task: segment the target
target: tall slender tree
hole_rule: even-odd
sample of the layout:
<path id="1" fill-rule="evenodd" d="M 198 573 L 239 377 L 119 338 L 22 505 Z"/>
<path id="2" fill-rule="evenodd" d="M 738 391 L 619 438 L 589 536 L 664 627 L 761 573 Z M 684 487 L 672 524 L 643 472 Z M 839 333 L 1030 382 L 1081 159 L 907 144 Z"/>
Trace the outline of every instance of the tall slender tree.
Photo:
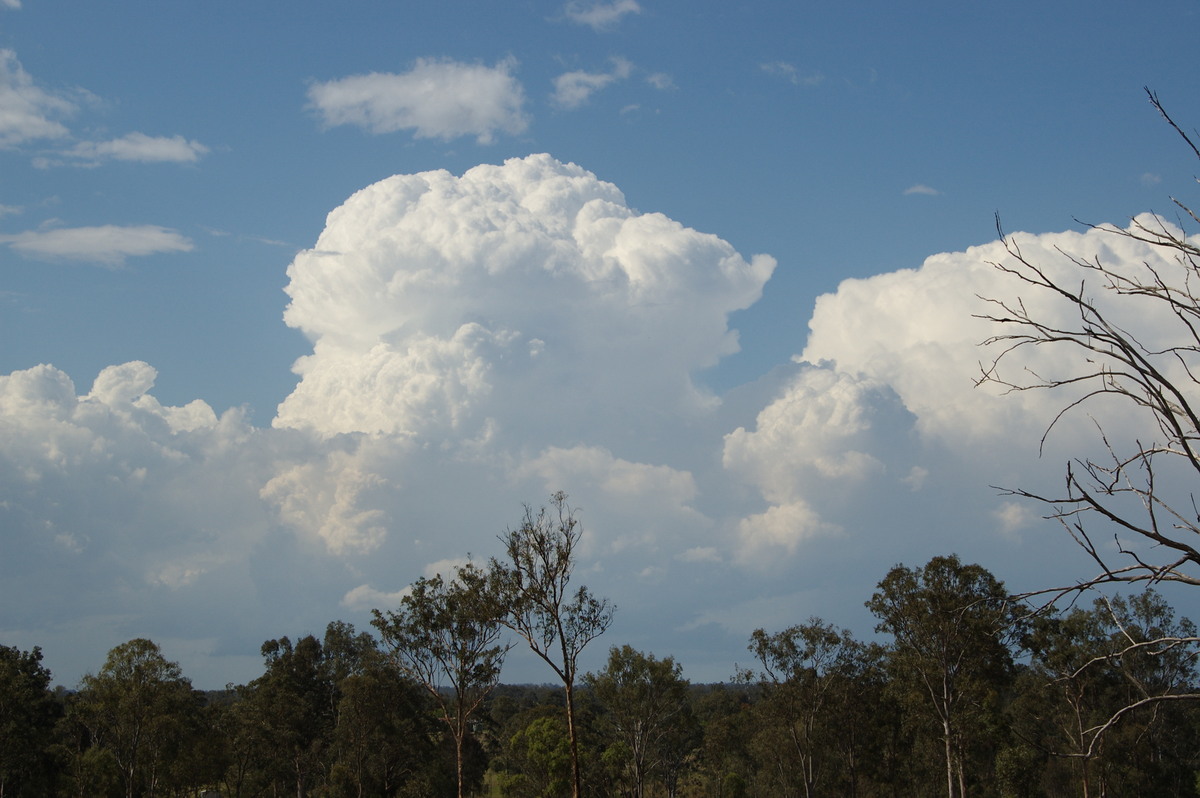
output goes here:
<path id="1" fill-rule="evenodd" d="M 866 605 L 879 621 L 876 630 L 894 636 L 891 664 L 896 682 L 907 687 L 908 693 L 938 726 L 944 757 L 947 798 L 965 798 L 969 783 L 968 762 L 972 747 L 983 740 L 982 731 L 998 708 L 998 698 L 1011 672 L 1012 658 L 1006 642 L 1014 627 L 1003 584 L 980 565 L 965 565 L 955 556 L 938 556 L 918 570 L 896 565 L 879 584 L 877 591 Z"/>
<path id="2" fill-rule="evenodd" d="M 577 659 L 587 645 L 606 631 L 612 620 L 614 609 L 607 599 L 594 596 L 584 585 L 573 591 L 569 583 L 575 566 L 575 550 L 583 533 L 575 512 L 567 502 L 567 494 L 560 491 L 551 496 L 549 509 L 544 506 L 535 512 L 527 505 L 522 523 L 499 537 L 505 548 L 505 558 L 490 560 L 490 575 L 497 599 L 505 610 L 501 621 L 520 636 L 537 656 L 547 663 L 562 682 L 565 690 L 565 709 L 572 767 L 572 797 L 579 798 L 582 790 L 579 747 L 579 736 L 574 693 L 578 674 Z"/>

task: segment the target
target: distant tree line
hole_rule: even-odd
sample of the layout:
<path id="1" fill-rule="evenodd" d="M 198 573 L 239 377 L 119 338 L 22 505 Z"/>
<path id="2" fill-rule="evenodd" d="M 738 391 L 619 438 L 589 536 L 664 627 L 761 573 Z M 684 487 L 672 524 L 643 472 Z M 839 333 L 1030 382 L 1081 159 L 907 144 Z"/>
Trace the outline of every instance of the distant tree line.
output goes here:
<path id="1" fill-rule="evenodd" d="M 917 568 L 895 566 L 866 602 L 879 623 L 872 643 L 814 617 L 783 630 L 752 630 L 748 661 L 727 684 L 691 685 L 676 660 L 614 645 L 603 668 L 572 681 L 572 653 L 606 627 L 612 608 L 583 589 L 541 586 L 564 599 L 543 604 L 541 620 L 521 622 L 511 612 L 534 612 L 515 588 L 546 570 L 515 577 L 510 560 L 418 583 L 399 608 L 375 614 L 381 639 L 338 620 L 323 635 L 269 640 L 262 645 L 263 674 L 247 684 L 203 693 L 149 640 L 135 639 L 113 648 L 103 665 L 71 691 L 53 688 L 40 652 L 0 646 L 0 796 L 148 797 L 153 796 L 503 796 L 545 798 L 574 795 L 635 798 L 841 796 L 1187 796 L 1196 794 L 1200 762 L 1200 703 L 1183 699 L 1198 688 L 1196 629 L 1154 591 L 1102 597 L 1055 615 L 1025 615 L 988 570 L 942 555 Z M 548 649 L 560 686 L 499 685 L 505 641 L 497 624 Z M 569 560 L 574 515 L 559 507 L 548 515 L 530 514 L 515 534 L 524 541 L 539 527 Z M 571 568 L 543 546 L 541 564 Z"/>

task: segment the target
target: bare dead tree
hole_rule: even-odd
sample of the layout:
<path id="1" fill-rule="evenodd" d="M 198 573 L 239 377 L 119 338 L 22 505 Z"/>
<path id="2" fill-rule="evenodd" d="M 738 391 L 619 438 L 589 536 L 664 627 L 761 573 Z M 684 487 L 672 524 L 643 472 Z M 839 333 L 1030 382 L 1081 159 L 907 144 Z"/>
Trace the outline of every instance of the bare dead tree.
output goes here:
<path id="1" fill-rule="evenodd" d="M 1181 231 L 1183 224 L 1200 223 L 1200 215 L 1174 196 L 1178 226 L 1158 215 L 1137 217 L 1128 228 L 1088 225 L 1092 229 L 1146 244 L 1165 256 L 1136 265 L 1084 258 L 1059 250 L 1070 266 L 1066 277 L 1025 255 L 1016 239 L 1005 234 L 997 216 L 997 228 L 1009 258 L 992 266 L 1022 284 L 1023 297 L 1013 300 L 981 297 L 991 308 L 979 316 L 1003 329 L 983 343 L 1000 351 L 982 369 L 976 384 L 994 384 L 1009 392 L 1061 390 L 1069 397 L 1047 427 L 1041 443 L 1068 414 L 1090 411 L 1098 403 L 1117 408 L 1154 438 L 1120 443 L 1095 419 L 1101 454 L 1070 460 L 1065 469 L 1065 492 L 1056 495 L 1018 488 L 1003 492 L 1042 503 L 1098 568 L 1093 576 L 1013 597 L 1029 603 L 1032 612 L 1053 612 L 1062 601 L 1074 602 L 1086 591 L 1106 585 L 1153 586 L 1163 582 L 1200 586 L 1200 512 L 1193 487 L 1200 484 L 1200 246 Z M 1133 711 L 1167 702 L 1200 697 L 1189 688 L 1145 695 L 1088 732 L 1091 742 L 1081 756 L 1090 757 L 1105 732 Z M 1075 352 L 1073 371 L 1042 374 L 1021 363 L 1025 355 L 1046 348 Z M 1194 636 L 1166 636 L 1152 640 L 1129 640 L 1130 649 L 1161 651 L 1198 645 Z M 1171 118 L 1153 91 L 1146 89 L 1149 101 L 1200 160 L 1195 139 Z M 1137 321 L 1150 318 L 1173 325 L 1166 340 L 1138 330 Z M 1034 296 L 1053 299 L 1068 312 L 1058 315 L 1035 309 Z"/>
<path id="2" fill-rule="evenodd" d="M 1098 424 L 1105 457 L 1076 459 L 1066 465 L 1066 494 L 1053 496 L 1017 488 L 1007 492 L 1044 503 L 1100 569 L 1096 576 L 1061 588 L 1038 592 L 1054 599 L 1100 584 L 1177 582 L 1200 586 L 1200 513 L 1190 491 L 1184 501 L 1160 488 L 1160 475 L 1171 473 L 1174 482 L 1181 470 L 1200 483 L 1200 298 L 1200 248 L 1160 216 L 1136 218 L 1129 228 L 1091 227 L 1170 251 L 1171 268 L 1146 262 L 1136 267 L 1062 253 L 1075 269 L 1070 283 L 1025 256 L 1018 242 L 996 226 L 1010 258 L 993 266 L 1037 292 L 1048 293 L 1069 308 L 1072 321 L 1062 323 L 1037 316 L 1023 300 L 984 299 L 993 309 L 980 317 L 1006 329 L 983 343 L 1001 350 L 982 370 L 977 384 L 994 383 L 1009 391 L 1073 389 L 1079 394 L 1060 410 L 1047 429 L 1042 441 L 1064 416 L 1102 398 L 1116 398 L 1130 412 L 1149 419 L 1158 432 L 1157 441 L 1137 441 L 1130 451 L 1118 451 Z M 1119 325 L 1093 296 L 1096 289 L 1120 297 L 1143 298 L 1144 310 L 1176 324 L 1173 343 L 1150 346 L 1136 332 Z M 1042 347 L 1069 348 L 1078 352 L 1078 368 L 1069 374 L 1040 374 L 1021 367 L 1015 377 L 1007 367 L 1027 350 Z M 1116 557 L 1097 542 L 1089 524 L 1101 518 L 1116 540 Z M 1147 90 L 1151 102 L 1200 157 L 1192 139 L 1170 118 L 1155 95 Z M 1192 220 L 1200 220 L 1188 206 L 1172 197 L 1174 204 Z"/>

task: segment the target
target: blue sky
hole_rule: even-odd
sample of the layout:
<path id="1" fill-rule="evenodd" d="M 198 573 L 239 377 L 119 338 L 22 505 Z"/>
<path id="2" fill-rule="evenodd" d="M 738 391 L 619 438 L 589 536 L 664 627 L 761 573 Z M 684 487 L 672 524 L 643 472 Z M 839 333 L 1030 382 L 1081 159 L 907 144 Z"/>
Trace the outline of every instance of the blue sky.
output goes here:
<path id="1" fill-rule="evenodd" d="M 70 685 L 112 646 L 138 634 L 156 639 L 205 687 L 254 677 L 262 639 L 317 631 L 337 617 L 359 623 L 421 573 L 496 552 L 495 534 L 555 489 L 571 492 L 590 535 L 579 576 L 622 608 L 604 641 L 678 657 L 694 680 L 727 678 L 755 626 L 779 627 L 817 614 L 869 635 L 862 603 L 889 566 L 956 550 L 1012 582 L 1037 584 L 1078 565 L 1052 531 L 987 487 L 1017 476 L 1057 479 L 1058 462 L 1034 445 L 1049 404 L 970 391 L 982 332 L 969 318 L 975 294 L 993 291 L 994 221 L 1084 254 L 1102 246 L 1074 221 L 1121 223 L 1194 190 L 1189 154 L 1145 100 L 1148 85 L 1183 122 L 1195 119 L 1194 3 L 1035 3 L 559 2 L 95 4 L 0 0 L 0 376 L 0 519 L 0 643 L 43 646 L 56 677 Z M 603 257 L 559 235 L 588 201 Z M 397 204 L 416 185 L 385 178 L 435 172 L 418 211 Z M 507 679 L 549 678 L 518 658 Z M 1064 430 L 1062 451 L 1088 438 Z"/>

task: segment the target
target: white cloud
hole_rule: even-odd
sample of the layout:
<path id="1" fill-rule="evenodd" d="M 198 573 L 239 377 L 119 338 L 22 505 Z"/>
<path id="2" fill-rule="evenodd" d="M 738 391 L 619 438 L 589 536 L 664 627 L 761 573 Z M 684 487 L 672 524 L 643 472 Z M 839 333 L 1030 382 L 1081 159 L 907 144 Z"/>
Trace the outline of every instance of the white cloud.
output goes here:
<path id="1" fill-rule="evenodd" d="M 554 90 L 551 100 L 558 106 L 568 109 L 575 109 L 586 103 L 594 93 L 617 81 L 627 79 L 634 69 L 629 61 L 619 58 L 613 58 L 613 68 L 610 72 L 590 73 L 583 71 L 571 71 L 558 76 L 554 80 Z"/>
<path id="2" fill-rule="evenodd" d="M 117 139 L 99 142 L 81 142 L 65 152 L 66 156 L 96 163 L 110 159 L 123 161 L 193 163 L 208 152 L 208 148 L 196 141 L 187 139 L 179 135 L 171 137 L 154 137 L 138 132 L 134 132 Z"/>
<path id="3" fill-rule="evenodd" d="M 727 315 L 756 301 L 775 263 L 764 255 L 745 260 L 722 239 L 686 228 L 659 214 L 638 214 L 628 208 L 618 189 L 580 168 L 539 155 L 471 169 L 459 178 L 442 171 L 396 176 L 362 189 L 332 213 L 314 249 L 300 253 L 289 267 L 287 322 L 314 340 L 314 352 L 295 364 L 301 383 L 279 408 L 276 426 L 312 429 L 326 436 L 355 431 L 404 435 L 417 443 L 453 447 L 520 445 L 538 450 L 578 436 L 578 412 L 588 407 L 589 425 L 601 445 L 640 439 L 627 422 L 651 407 L 674 417 L 676 425 L 710 410 L 716 400 L 694 384 L 691 375 L 738 348 Z"/>
<path id="4" fill-rule="evenodd" d="M 641 13 L 642 9 L 636 0 L 612 0 L 608 2 L 601 0 L 593 0 L 587 3 L 580 0 L 573 0 L 565 6 L 566 17 L 574 23 L 588 26 L 598 32 L 610 30 L 616 26 L 622 18 L 628 15 Z"/>
<path id="5" fill-rule="evenodd" d="M 498 132 L 518 135 L 528 127 L 528 118 L 523 108 L 525 99 L 522 87 L 512 74 L 517 64 L 510 59 L 491 67 L 448 60 L 418 59 L 412 70 L 402 74 L 373 73 L 313 84 L 308 91 L 309 100 L 327 126 L 356 125 L 376 134 L 412 130 L 416 137 L 448 140 L 463 136 L 475 136 L 480 144 L 490 143 Z"/>
<path id="6" fill-rule="evenodd" d="M 758 486 L 767 500 L 777 504 L 795 501 L 808 489 L 814 479 L 847 482 L 860 482 L 872 474 L 883 470 L 883 463 L 870 452 L 876 407 L 884 400 L 877 384 L 825 369 L 806 369 L 788 386 L 786 392 L 759 414 L 753 432 L 740 427 L 726 436 L 723 460 L 726 468 Z"/>
<path id="7" fill-rule="evenodd" d="M 680 561 L 690 563 L 721 563 L 723 560 L 717 548 L 711 546 L 692 547 L 676 556 Z"/>
<path id="8" fill-rule="evenodd" d="M 276 507 L 281 521 L 299 532 L 314 532 L 331 552 L 338 554 L 353 552 L 369 553 L 379 548 L 387 536 L 387 516 L 371 499 L 371 494 L 387 490 L 389 486 L 386 479 L 377 473 L 363 468 L 353 455 L 335 450 L 323 461 L 306 462 L 283 471 L 270 479 L 262 488 L 260 495 L 266 502 Z"/>
<path id="9" fill-rule="evenodd" d="M 837 371 L 888 386 L 914 416 L 920 434 L 954 448 L 996 444 L 1015 440 L 1036 441 L 1069 395 L 1035 390 L 1001 396 L 996 388 L 973 386 L 988 353 L 977 345 L 997 331 L 988 323 L 973 316 L 990 310 L 979 297 L 1010 298 L 1022 286 L 990 265 L 1009 259 L 1000 241 L 958 252 L 931 256 L 919 269 L 898 271 L 865 279 L 844 281 L 835 293 L 818 298 L 810 325 L 811 333 L 800 359 L 810 363 L 830 362 Z M 1037 235 L 1015 234 L 1023 254 L 1055 277 L 1077 281 L 1069 256 L 1137 267 L 1146 262 L 1169 274 L 1179 268 L 1161 249 L 1101 230 Z M 1113 305 L 1111 293 L 1094 286 L 1090 289 L 1105 308 L 1110 306 L 1120 324 L 1135 323 L 1144 331 L 1142 342 L 1152 347 L 1161 343 L 1171 322 L 1141 313 L 1137 302 L 1124 299 Z M 1042 374 L 1072 369 L 1075 353 L 1046 347 L 1027 351 L 1022 364 Z M 1038 318 L 1069 320 L 1070 309 L 1046 293 L 1026 292 L 1025 304 Z M 1067 420 L 1059 430 L 1066 436 L 1077 432 L 1087 438 L 1095 430 L 1085 418 L 1077 417 Z"/>
<path id="10" fill-rule="evenodd" d="M 794 85 L 814 87 L 823 83 L 825 79 L 824 75 L 817 73 L 802 74 L 794 64 L 782 61 L 761 63 L 760 68 L 766 73 L 783 78 Z"/>
<path id="11" fill-rule="evenodd" d="M 646 82 L 654 88 L 660 90 L 672 90 L 677 88 L 673 78 L 668 74 L 659 72 L 650 74 L 646 78 Z"/>
<path id="12" fill-rule="evenodd" d="M 373 588 L 366 584 L 362 584 L 347 592 L 340 601 L 341 606 L 350 609 L 359 611 L 377 609 L 384 611 L 398 607 L 405 597 L 411 594 L 411 586 L 407 586 L 398 591 L 392 592 L 381 591 Z"/>
<path id="13" fill-rule="evenodd" d="M 802 500 L 771 506 L 766 512 L 750 516 L 741 521 L 738 529 L 739 545 L 736 557 L 740 563 L 767 566 L 781 564 L 780 556 L 794 554 L 802 543 L 820 537 L 836 536 L 842 533 L 838 526 L 822 520 L 812 507 Z"/>
<path id="14" fill-rule="evenodd" d="M 9 235 L 0 235 L 0 241 L 27 257 L 50 260 L 73 260 L 99 263 L 109 265 L 120 265 L 128 258 L 162 253 L 191 251 L 194 247 L 191 241 L 174 230 L 154 225 L 128 226 L 105 225 L 89 227 L 66 228 L 32 231 Z"/>
<path id="15" fill-rule="evenodd" d="M 0 4 L 6 7 L 11 9 L 18 10 L 21 8 L 21 4 L 20 0 L 2 0 Z"/>
<path id="16" fill-rule="evenodd" d="M 1041 520 L 1041 516 L 1037 514 L 1028 502 L 1006 501 L 991 512 L 999 527 L 1001 534 L 1008 536 L 1015 536 L 1017 532 L 1032 525 Z"/>
<path id="17" fill-rule="evenodd" d="M 923 184 L 916 184 L 904 190 L 903 194 L 906 196 L 916 195 L 933 196 L 939 196 L 941 192 L 934 188 Z"/>
<path id="18" fill-rule="evenodd" d="M 0 148 L 10 148 L 32 141 L 44 139 L 61 139 L 68 135 L 68 129 L 58 120 L 71 115 L 77 110 L 76 104 L 65 97 L 37 87 L 18 61 L 14 51 L 0 48 Z"/>

